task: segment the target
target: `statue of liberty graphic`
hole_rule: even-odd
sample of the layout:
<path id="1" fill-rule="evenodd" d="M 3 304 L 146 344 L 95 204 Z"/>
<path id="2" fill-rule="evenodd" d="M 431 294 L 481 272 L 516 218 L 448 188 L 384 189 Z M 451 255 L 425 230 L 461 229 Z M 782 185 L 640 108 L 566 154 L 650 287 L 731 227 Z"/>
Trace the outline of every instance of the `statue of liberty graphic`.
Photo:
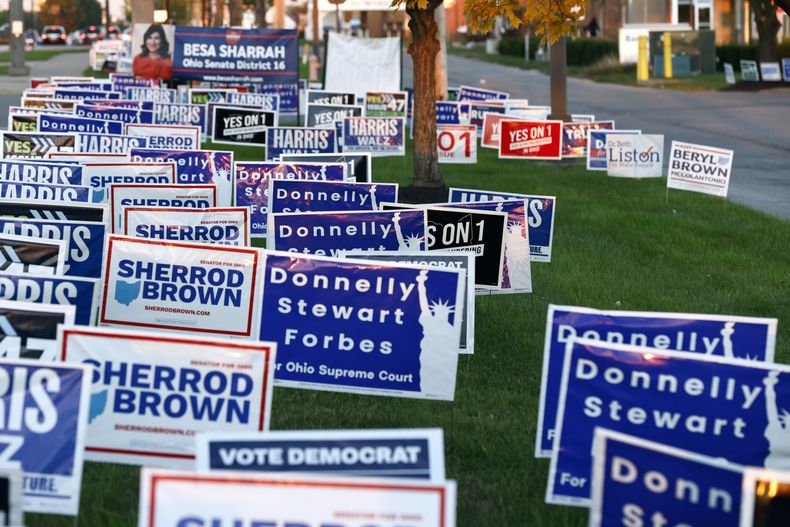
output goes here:
<path id="1" fill-rule="evenodd" d="M 733 351 L 732 338 L 731 338 L 735 331 L 734 327 L 735 323 L 733 322 L 726 322 L 723 329 L 720 331 L 722 342 L 723 356 L 727 358 L 735 358 Z"/>
<path id="2" fill-rule="evenodd" d="M 766 407 L 768 424 L 763 435 L 769 443 L 769 452 L 764 461 L 764 467 L 782 470 L 790 470 L 790 414 L 783 408 L 780 416 L 777 404 L 775 387 L 778 382 L 779 371 L 770 371 L 764 379 Z"/>
<path id="3" fill-rule="evenodd" d="M 528 242 L 524 234 L 525 225 L 519 222 L 510 222 L 506 225 L 505 238 L 505 272 L 503 278 L 503 286 L 507 286 L 514 289 L 531 289 L 531 273 Z M 498 202 L 496 212 L 502 212 L 502 202 Z"/>
<path id="4" fill-rule="evenodd" d="M 439 395 L 445 393 L 454 383 L 457 361 L 457 343 L 459 339 L 460 316 L 455 316 L 453 322 L 450 321 L 453 308 L 446 302 L 442 300 L 429 304 L 425 284 L 428 278 L 428 270 L 422 270 L 416 278 L 420 308 L 420 315 L 418 320 L 423 329 L 423 337 L 420 342 L 420 389 L 423 394 L 432 395 Z"/>
<path id="5" fill-rule="evenodd" d="M 394 229 L 398 243 L 398 250 L 406 251 L 409 250 L 422 250 L 420 237 L 415 235 L 410 235 L 408 239 L 404 239 L 399 223 L 400 219 L 400 212 L 394 212 L 393 219 Z"/>
<path id="6" fill-rule="evenodd" d="M 370 188 L 369 190 L 370 198 L 371 210 L 377 210 L 380 208 L 379 207 L 376 200 L 376 193 L 377 185 L 373 184 Z"/>

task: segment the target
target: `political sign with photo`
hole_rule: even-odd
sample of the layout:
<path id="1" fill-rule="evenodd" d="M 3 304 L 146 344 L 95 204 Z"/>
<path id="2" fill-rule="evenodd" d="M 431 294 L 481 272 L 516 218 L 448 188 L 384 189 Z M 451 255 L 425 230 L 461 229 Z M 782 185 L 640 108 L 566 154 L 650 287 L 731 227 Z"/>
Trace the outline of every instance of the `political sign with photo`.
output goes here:
<path id="1" fill-rule="evenodd" d="M 307 103 L 305 126 L 319 128 L 334 128 L 336 122 L 340 122 L 349 117 L 362 117 L 364 108 L 356 105 L 337 105 L 313 103 Z"/>
<path id="2" fill-rule="evenodd" d="M 123 135 L 107 134 L 77 133 L 77 145 L 76 152 L 86 152 L 109 153 L 128 152 L 133 148 L 147 148 L 148 144 L 148 138 Z"/>
<path id="3" fill-rule="evenodd" d="M 609 342 L 622 343 L 725 357 L 773 362 L 777 327 L 777 319 L 721 315 L 602 310 L 580 307 L 549 305 L 544 343 L 542 377 L 535 453 L 536 457 L 546 457 L 550 455 L 556 433 L 554 428 L 559 395 L 565 349 L 572 338 L 581 337 Z"/>
<path id="4" fill-rule="evenodd" d="M 76 135 L 69 133 L 21 132 L 0 132 L 0 138 L 2 145 L 0 152 L 0 158 L 44 158 L 48 152 L 73 152 L 76 147 Z"/>
<path id="5" fill-rule="evenodd" d="M 582 339 L 574 339 L 567 345 L 556 424 L 557 435 L 553 447 L 546 498 L 549 503 L 589 505 L 591 493 L 591 449 L 595 426 L 643 437 L 665 444 L 743 465 L 771 468 L 786 467 L 790 461 L 790 440 L 782 413 L 790 406 L 790 366 L 641 347 Z"/>
<path id="6" fill-rule="evenodd" d="M 397 202 L 398 190 L 398 183 L 364 183 L 333 181 L 317 181 L 273 179 L 270 181 L 268 210 L 272 213 L 299 212 L 379 210 L 379 203 L 388 202 Z"/>
<path id="7" fill-rule="evenodd" d="M 592 499 L 589 527 L 615 527 L 649 521 L 656 525 L 714 525 L 718 527 L 738 527 L 743 466 L 602 428 L 596 428 L 594 437 Z"/>
<path id="8" fill-rule="evenodd" d="M 103 223 L 109 223 L 109 218 L 108 206 L 101 204 L 96 204 L 39 200 L 35 201 L 13 200 L 0 199 L 0 218 L 10 218 L 85 221 Z"/>
<path id="9" fill-rule="evenodd" d="M 269 430 L 275 347 L 273 343 L 177 336 L 171 334 L 75 326 L 61 326 L 58 331 L 59 358 L 64 362 L 91 366 L 93 370 L 88 436 L 85 447 L 85 459 L 94 461 L 178 468 L 193 468 L 195 455 L 194 434 L 212 431 L 259 432 Z M 160 429 L 167 432 L 157 437 L 150 432 Z"/>
<path id="10" fill-rule="evenodd" d="M 0 396 L 9 409 L 3 420 L 3 441 L 6 445 L 3 454 L 5 463 L 22 470 L 25 480 L 23 491 L 23 510 L 31 512 L 77 516 L 82 479 L 83 452 L 87 422 L 91 371 L 87 366 L 58 364 L 52 364 L 35 360 L 16 360 L 2 359 L 0 363 Z"/>
<path id="11" fill-rule="evenodd" d="M 39 304 L 69 305 L 75 307 L 75 323 L 82 325 L 93 325 L 95 321 L 95 314 L 96 301 L 99 291 L 98 280 L 78 277 L 58 276 L 0 272 L 0 299 L 21 302 L 31 302 Z"/>
<path id="12" fill-rule="evenodd" d="M 83 166 L 64 163 L 31 161 L 6 159 L 1 159 L 0 164 L 0 180 L 33 183 L 42 183 L 79 186 L 83 184 Z"/>
<path id="13" fill-rule="evenodd" d="M 51 114 L 37 114 L 37 129 L 39 132 L 62 133 L 74 133 L 79 132 L 113 134 L 124 134 L 124 123 L 117 121 L 112 121 L 101 119 L 93 119 L 53 113 Z"/>
<path id="14" fill-rule="evenodd" d="M 673 140 L 668 167 L 667 188 L 685 190 L 703 193 L 726 198 L 731 178 L 732 166 L 734 151 L 720 148 L 677 141 Z"/>
<path id="15" fill-rule="evenodd" d="M 331 154 L 284 154 L 279 157 L 281 162 L 322 163 L 343 163 L 347 165 L 346 176 L 347 180 L 364 183 L 368 183 L 372 182 L 372 157 L 370 153 L 335 153 Z"/>
<path id="16" fill-rule="evenodd" d="M 212 142 L 220 144 L 240 144 L 265 147 L 267 142 L 266 136 L 268 127 L 277 126 L 277 112 L 229 106 L 213 106 L 213 115 Z"/>
<path id="17" fill-rule="evenodd" d="M 75 318 L 75 307 L 70 305 L 43 304 L 28 302 L 0 300 L 0 359 L 29 359 L 47 362 L 58 361 L 57 342 L 57 329 L 59 324 L 74 324 Z"/>
<path id="18" fill-rule="evenodd" d="M 427 225 L 425 211 L 419 210 L 364 211 L 350 212 L 316 212 L 292 214 L 268 214 L 267 248 L 298 253 L 335 256 L 342 250 L 373 250 L 380 251 L 425 250 Z"/>
<path id="19" fill-rule="evenodd" d="M 167 207 L 205 209 L 217 206 L 217 189 L 215 185 L 185 185 L 163 184 L 113 184 L 110 188 L 110 209 L 111 213 L 110 232 L 117 234 L 124 232 L 124 208 L 129 206 L 144 207 Z"/>
<path id="20" fill-rule="evenodd" d="M 497 91 L 461 85 L 459 88 L 458 101 L 478 101 L 501 100 L 509 99 L 509 93 Z"/>
<path id="21" fill-rule="evenodd" d="M 318 476 L 284 474 L 218 473 L 179 472 L 142 468 L 141 475 L 138 527 L 183 526 L 235 525 L 249 527 L 284 526 L 293 527 L 314 526 L 337 527 L 369 525 L 371 520 L 378 525 L 407 525 L 411 527 L 455 527 L 455 481 L 436 483 L 418 479 L 366 478 L 346 478 L 338 476 Z"/>
<path id="22" fill-rule="evenodd" d="M 207 129 L 207 105 L 165 103 L 157 103 L 154 107 L 154 123 L 160 125 L 179 126 L 198 127 L 204 134 Z M 146 148 L 148 145 L 142 145 L 141 148 Z"/>
<path id="23" fill-rule="evenodd" d="M 174 25 L 162 24 L 135 23 L 133 27 L 131 49 L 133 56 L 131 72 L 135 78 L 143 79 L 157 83 L 161 80 L 172 80 L 172 56 L 174 37 Z M 149 84 L 148 88 L 153 88 Z M 136 82 L 133 86 L 137 86 Z"/>
<path id="24" fill-rule="evenodd" d="M 336 92 L 321 90 L 315 90 L 309 89 L 305 91 L 305 100 L 306 104 L 315 104 L 350 105 L 356 105 L 357 102 L 355 93 L 345 92 Z"/>
<path id="25" fill-rule="evenodd" d="M 260 296 L 256 279 L 260 257 L 259 249 L 144 239 L 110 235 L 108 239 L 100 320 L 100 324 L 255 338 L 259 322 L 256 318 Z"/>
<path id="26" fill-rule="evenodd" d="M 344 163 L 317 163 L 307 162 L 301 163 L 279 162 L 240 162 L 235 164 L 235 202 L 237 206 L 249 207 L 251 216 L 251 236 L 256 237 L 262 237 L 266 236 L 269 207 L 269 192 L 270 182 L 275 179 L 321 181 L 334 181 L 341 182 L 345 180 L 347 167 Z"/>
<path id="27" fill-rule="evenodd" d="M 226 431 L 202 433 L 196 436 L 196 468 L 200 471 L 225 470 L 279 473 L 311 473 L 317 475 L 410 478 L 441 482 L 445 481 L 443 430 L 435 429 L 283 431 L 270 431 L 265 434 L 235 433 Z"/>
<path id="28" fill-rule="evenodd" d="M 83 169 L 86 182 L 91 187 L 91 201 L 98 203 L 107 203 L 109 199 L 109 186 L 116 184 L 174 184 L 176 177 L 175 163 L 171 162 L 165 163 L 83 163 Z"/>
<path id="29" fill-rule="evenodd" d="M 134 124 L 132 125 L 126 125 L 124 133 L 130 136 L 139 136 L 148 138 L 148 149 L 154 149 L 183 150 L 198 150 L 201 145 L 201 128 L 197 126 L 167 125 L 144 125 Z"/>
<path id="30" fill-rule="evenodd" d="M 351 117 L 343 120 L 342 130 L 343 140 L 343 152 L 369 152 L 374 156 L 380 156 L 395 155 L 400 156 L 405 155 L 405 118 L 369 117 Z"/>
<path id="31" fill-rule="evenodd" d="M 499 152 L 499 159 L 531 159 L 558 160 L 562 158 L 563 121 L 527 121 L 501 120 L 501 126 Z"/>
<path id="32" fill-rule="evenodd" d="M 74 202 L 79 203 L 86 203 L 90 201 L 90 188 L 86 186 L 65 185 L 61 185 L 46 183 L 34 183 L 0 180 L 0 199 L 32 201 L 57 201 L 70 203 Z"/>
<path id="33" fill-rule="evenodd" d="M 790 516 L 790 473 L 785 465 L 781 470 L 750 467 L 744 469 L 742 485 L 741 504 L 738 527 L 782 527 Z"/>
<path id="34" fill-rule="evenodd" d="M 588 138 L 587 142 L 588 146 L 587 153 L 587 170 L 596 171 L 604 171 L 608 169 L 607 158 L 607 136 L 619 134 L 642 134 L 641 130 L 597 130 L 592 128 L 588 130 Z"/>
<path id="35" fill-rule="evenodd" d="M 606 134 L 606 168 L 608 176 L 632 178 L 660 178 L 663 174 L 663 168 L 664 136 L 656 134 Z"/>
<path id="36" fill-rule="evenodd" d="M 478 134 L 477 129 L 474 125 L 437 125 L 437 140 L 438 162 L 449 164 L 477 164 L 477 138 Z"/>
<path id="37" fill-rule="evenodd" d="M 34 274 L 41 275 L 62 275 L 64 271 L 64 262 L 66 255 L 66 242 L 59 240 L 47 239 L 2 232 L 0 236 L 0 271 L 5 272 Z"/>
<path id="38" fill-rule="evenodd" d="M 250 245 L 250 209 L 245 207 L 196 209 L 183 208 L 134 207 L 124 207 L 124 235 L 142 238 L 225 245 L 244 247 Z"/>
<path id="39" fill-rule="evenodd" d="M 587 143 L 589 130 L 599 130 L 603 129 L 608 130 L 614 129 L 614 121 L 606 121 L 590 122 L 585 120 L 579 122 L 563 123 L 562 158 L 583 158 L 587 157 Z"/>
<path id="40" fill-rule="evenodd" d="M 79 117 L 136 124 L 153 124 L 153 112 L 145 110 L 125 108 L 112 107 L 100 105 L 91 105 L 82 103 L 75 106 L 74 110 L 74 114 Z M 114 133 L 112 132 L 98 132 L 101 133 Z"/>
<path id="41" fill-rule="evenodd" d="M 337 141 L 335 129 L 291 127 L 278 127 L 270 127 L 267 131 L 267 148 L 266 152 L 268 159 L 276 160 L 285 154 L 329 154 L 337 151 Z"/>
<path id="42" fill-rule="evenodd" d="M 365 111 L 364 115 L 370 117 L 407 117 L 408 99 L 409 101 L 408 93 L 403 90 L 398 92 L 367 92 L 365 95 Z"/>
<path id="43" fill-rule="evenodd" d="M 260 339 L 278 343 L 275 385 L 280 386 L 387 396 L 454 400 L 465 276 L 457 269 L 355 260 L 278 252 L 267 253 L 264 268 Z"/>

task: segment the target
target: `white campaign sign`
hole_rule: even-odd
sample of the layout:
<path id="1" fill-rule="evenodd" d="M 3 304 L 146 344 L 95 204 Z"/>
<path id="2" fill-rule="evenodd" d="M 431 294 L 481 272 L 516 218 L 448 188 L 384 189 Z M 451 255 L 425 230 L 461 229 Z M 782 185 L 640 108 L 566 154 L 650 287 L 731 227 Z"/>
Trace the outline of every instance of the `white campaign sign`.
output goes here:
<path id="1" fill-rule="evenodd" d="M 362 478 L 320 478 L 301 475 L 281 476 L 235 472 L 201 474 L 197 473 L 144 469 L 141 474 L 138 527 L 258 526 L 323 527 L 403 526 L 414 527 L 455 527 L 455 482 L 449 481 L 440 484 L 408 479 L 401 480 Z"/>
<path id="2" fill-rule="evenodd" d="M 473 125 L 439 125 L 437 128 L 437 137 L 438 163 L 459 164 L 477 164 L 477 128 Z"/>
<path id="3" fill-rule="evenodd" d="M 616 177 L 635 178 L 662 178 L 663 162 L 664 136 L 651 134 L 621 134 L 615 133 L 606 135 L 606 151 L 607 175 Z"/>
<path id="4" fill-rule="evenodd" d="M 124 207 L 124 234 L 135 237 L 164 240 L 185 241 L 235 246 L 248 246 L 250 237 L 249 207 L 212 208 L 204 209 L 142 207 Z"/>
<path id="5" fill-rule="evenodd" d="M 217 185 L 177 185 L 155 184 L 117 184 L 110 187 L 111 222 L 110 231 L 114 233 L 124 233 L 124 208 L 129 206 L 146 207 L 173 207 L 205 209 L 216 206 Z"/>
<path id="6" fill-rule="evenodd" d="M 260 285 L 256 281 L 261 254 L 259 249 L 148 240 L 111 235 L 107 242 L 104 290 L 100 316 L 100 324 L 161 329 L 252 338 L 257 338 Z"/>
<path id="7" fill-rule="evenodd" d="M 672 141 L 671 152 L 668 167 L 667 188 L 694 191 L 726 198 L 731 177 L 731 172 L 734 152 L 730 150 L 676 141 Z"/>
<path id="8" fill-rule="evenodd" d="M 196 150 L 200 149 L 201 143 L 201 127 L 193 126 L 159 125 L 137 124 L 126 124 L 125 134 L 131 136 L 140 136 L 149 138 L 148 149 L 189 150 Z"/>
<path id="9" fill-rule="evenodd" d="M 89 428 L 85 449 L 87 460 L 175 468 L 192 468 L 195 456 L 195 433 L 213 431 L 259 432 L 268 430 L 276 344 L 272 343 L 176 336 L 169 334 L 79 326 L 59 326 L 58 347 L 65 362 L 93 366 Z"/>
<path id="10" fill-rule="evenodd" d="M 84 163 L 83 174 L 83 179 L 92 189 L 91 201 L 105 203 L 109 202 L 109 186 L 113 184 L 156 184 L 167 183 L 172 184 L 176 183 L 176 172 L 174 162 L 166 163 Z"/>

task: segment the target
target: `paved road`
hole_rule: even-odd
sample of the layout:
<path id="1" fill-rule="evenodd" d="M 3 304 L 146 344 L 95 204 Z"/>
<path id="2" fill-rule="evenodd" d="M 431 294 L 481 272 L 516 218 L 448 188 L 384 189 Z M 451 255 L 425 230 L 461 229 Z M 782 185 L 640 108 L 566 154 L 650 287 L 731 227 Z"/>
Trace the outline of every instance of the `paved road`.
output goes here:
<path id="1" fill-rule="evenodd" d="M 664 133 L 667 152 L 672 139 L 728 148 L 735 151 L 733 175 L 729 195 L 732 200 L 786 219 L 790 219 L 790 87 L 754 93 L 724 92 L 701 92 L 693 93 L 602 84 L 580 79 L 568 79 L 569 110 L 574 113 L 593 113 L 599 118 L 616 120 L 617 127 L 642 129 L 644 133 Z M 453 56 L 448 56 L 448 81 L 451 86 L 465 84 L 510 92 L 513 97 L 528 98 L 531 104 L 550 105 L 549 78 L 539 72 L 522 70 Z M 411 84 L 411 60 L 404 60 L 406 86 Z"/>

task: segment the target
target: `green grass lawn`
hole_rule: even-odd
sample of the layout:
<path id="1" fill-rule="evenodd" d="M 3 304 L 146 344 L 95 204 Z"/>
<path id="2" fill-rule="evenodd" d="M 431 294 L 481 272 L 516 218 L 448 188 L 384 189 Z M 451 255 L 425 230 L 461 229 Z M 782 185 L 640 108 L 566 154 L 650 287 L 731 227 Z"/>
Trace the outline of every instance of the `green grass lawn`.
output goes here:
<path id="1" fill-rule="evenodd" d="M 446 185 L 558 196 L 552 263 L 533 265 L 533 294 L 480 297 L 476 302 L 475 356 L 460 356 L 455 403 L 363 396 L 278 388 L 274 389 L 271 428 L 285 429 L 442 427 L 445 433 L 447 476 L 458 481 L 458 525 L 464 527 L 540 526 L 559 527 L 587 525 L 587 510 L 547 505 L 543 502 L 549 462 L 533 457 L 546 311 L 549 303 L 578 305 L 606 309 L 677 311 L 778 317 L 777 362 L 789 362 L 790 350 L 790 224 L 721 199 L 681 191 L 666 192 L 666 179 L 641 181 L 613 178 L 587 171 L 581 165 L 500 160 L 489 150 L 482 150 L 477 165 L 441 165 Z M 79 527 L 136 526 L 139 467 L 85 463 Z M 374 159 L 374 179 L 407 184 L 411 171 L 411 157 Z M 28 514 L 28 527 L 77 525 L 71 518 Z M 239 148 L 237 159 L 260 159 L 260 149 Z"/>

